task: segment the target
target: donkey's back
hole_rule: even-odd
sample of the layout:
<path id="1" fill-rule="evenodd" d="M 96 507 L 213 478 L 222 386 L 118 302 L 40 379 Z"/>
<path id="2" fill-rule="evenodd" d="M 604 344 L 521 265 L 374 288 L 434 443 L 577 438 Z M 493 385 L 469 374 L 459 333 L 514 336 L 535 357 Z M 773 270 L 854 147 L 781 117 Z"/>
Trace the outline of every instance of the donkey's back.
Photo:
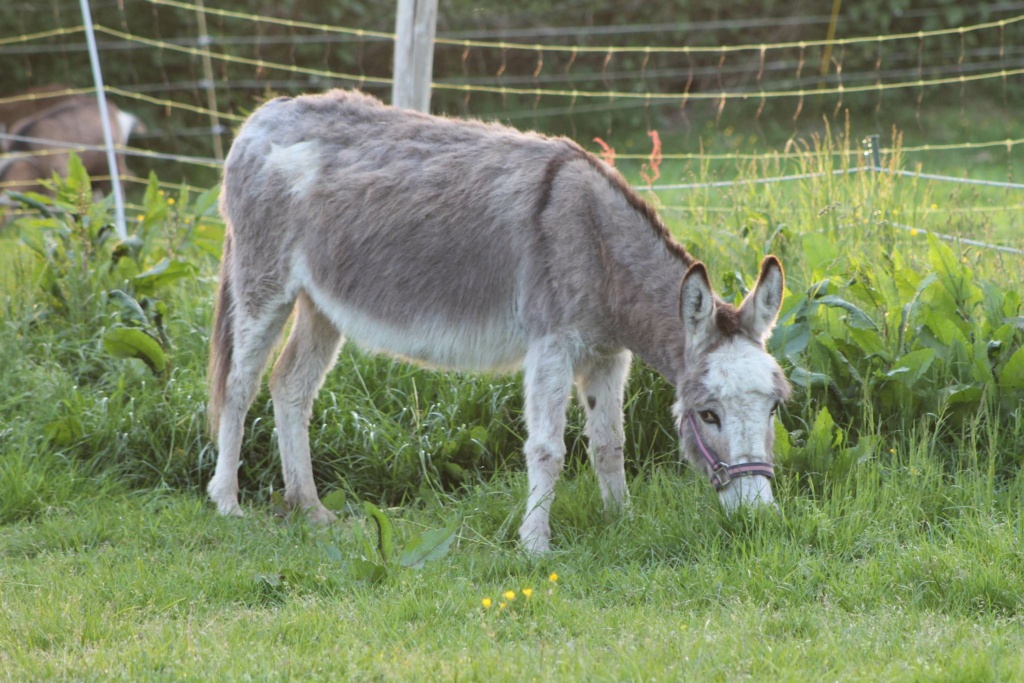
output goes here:
<path id="1" fill-rule="evenodd" d="M 273 100 L 257 111 L 244 126 L 229 155 L 224 179 L 223 211 L 231 226 L 236 290 L 259 293 L 252 304 L 261 312 L 288 305 L 301 290 L 345 335 L 365 346 L 439 366 L 473 369 L 513 367 L 523 358 L 528 337 L 560 323 L 557 312 L 580 308 L 569 301 L 551 305 L 558 288 L 548 288 L 550 268 L 577 269 L 535 225 L 551 196 L 554 165 L 588 156 L 572 142 L 481 123 L 443 119 L 383 106 L 378 100 L 355 92 L 333 91 L 323 95 Z M 568 253 L 588 241 L 583 223 L 559 224 L 558 241 Z"/>

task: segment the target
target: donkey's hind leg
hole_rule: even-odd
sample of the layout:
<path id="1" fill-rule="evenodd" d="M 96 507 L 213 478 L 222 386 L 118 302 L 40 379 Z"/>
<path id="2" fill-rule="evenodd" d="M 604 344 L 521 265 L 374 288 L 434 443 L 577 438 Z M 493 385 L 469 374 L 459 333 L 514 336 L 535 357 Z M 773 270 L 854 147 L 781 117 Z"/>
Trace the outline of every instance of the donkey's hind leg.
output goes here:
<path id="1" fill-rule="evenodd" d="M 271 352 L 277 344 L 291 308 L 290 304 L 275 307 L 256 316 L 246 314 L 244 305 L 235 306 L 232 313 L 234 319 L 233 347 L 218 431 L 218 456 L 214 474 L 207 488 L 208 493 L 220 512 L 225 515 L 242 516 L 242 511 L 238 503 L 238 469 L 246 414 L 260 387 L 261 379 Z"/>
<path id="2" fill-rule="evenodd" d="M 529 490 L 525 516 L 519 531 L 522 542 L 529 552 L 538 553 L 549 550 L 550 533 L 549 518 L 555 483 L 563 467 L 565 455 L 564 435 L 566 406 L 571 393 L 573 372 L 571 356 L 566 343 L 555 337 L 548 337 L 530 345 L 525 358 L 525 412 L 528 434 L 525 449 Z"/>
<path id="3" fill-rule="evenodd" d="M 616 513 L 621 511 L 628 499 L 624 468 L 623 402 L 625 385 L 628 377 L 632 356 L 628 350 L 614 355 L 601 358 L 585 366 L 577 376 L 579 399 L 586 411 L 586 421 L 585 432 L 588 438 L 591 462 L 597 476 L 606 511 Z"/>
<path id="4" fill-rule="evenodd" d="M 342 338 L 337 328 L 317 310 L 307 295 L 303 293 L 298 296 L 294 326 L 270 378 L 270 389 L 272 394 L 285 486 L 285 500 L 290 506 L 305 510 L 313 523 L 330 523 L 336 517 L 320 503 L 313 478 L 308 431 L 314 398 L 318 392 L 325 376 L 336 358 Z"/>

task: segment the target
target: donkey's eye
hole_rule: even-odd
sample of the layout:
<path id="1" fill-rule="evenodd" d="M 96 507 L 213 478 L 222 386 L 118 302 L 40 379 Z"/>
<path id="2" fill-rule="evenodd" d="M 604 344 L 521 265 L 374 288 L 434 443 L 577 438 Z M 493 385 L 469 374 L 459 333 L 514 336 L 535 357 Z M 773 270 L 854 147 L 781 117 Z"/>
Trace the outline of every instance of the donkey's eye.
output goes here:
<path id="1" fill-rule="evenodd" d="M 703 410 L 698 412 L 699 416 L 704 423 L 720 426 L 720 420 L 718 416 L 714 411 L 710 410 Z"/>
<path id="2" fill-rule="evenodd" d="M 777 413 L 779 408 L 779 404 L 775 403 L 770 410 L 770 416 L 774 417 Z"/>

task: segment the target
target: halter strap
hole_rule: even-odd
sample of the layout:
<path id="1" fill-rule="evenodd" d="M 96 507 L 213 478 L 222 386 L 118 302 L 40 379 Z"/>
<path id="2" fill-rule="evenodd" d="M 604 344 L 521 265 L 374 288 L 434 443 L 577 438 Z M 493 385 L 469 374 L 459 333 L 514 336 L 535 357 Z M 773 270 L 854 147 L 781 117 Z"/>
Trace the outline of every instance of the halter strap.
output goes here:
<path id="1" fill-rule="evenodd" d="M 752 462 L 730 465 L 719 459 L 713 451 L 705 445 L 701 438 L 691 411 L 687 413 L 686 418 L 701 455 L 711 469 L 710 480 L 717 491 L 721 491 L 730 485 L 735 478 L 757 475 L 765 476 L 770 479 L 774 478 L 774 467 L 772 463 L 766 462 Z M 683 426 L 681 421 L 679 430 L 682 436 Z"/>

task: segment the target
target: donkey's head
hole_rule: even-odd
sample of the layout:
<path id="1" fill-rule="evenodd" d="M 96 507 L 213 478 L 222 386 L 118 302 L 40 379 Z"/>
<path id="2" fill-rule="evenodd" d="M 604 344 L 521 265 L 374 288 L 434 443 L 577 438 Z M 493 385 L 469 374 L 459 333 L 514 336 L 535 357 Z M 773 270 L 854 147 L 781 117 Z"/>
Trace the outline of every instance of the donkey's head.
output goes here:
<path id="1" fill-rule="evenodd" d="M 726 511 L 730 512 L 743 505 L 772 504 L 774 500 L 770 480 L 773 473 L 774 416 L 779 405 L 788 399 L 790 388 L 778 364 L 765 348 L 778 314 L 783 297 L 784 275 L 780 262 L 772 255 L 763 260 L 757 284 L 738 308 L 723 302 L 713 294 L 705 265 L 697 262 L 690 267 L 683 279 L 680 297 L 680 314 L 685 331 L 686 370 L 679 381 L 677 402 L 674 408 L 683 449 L 694 464 L 708 474 Z"/>

